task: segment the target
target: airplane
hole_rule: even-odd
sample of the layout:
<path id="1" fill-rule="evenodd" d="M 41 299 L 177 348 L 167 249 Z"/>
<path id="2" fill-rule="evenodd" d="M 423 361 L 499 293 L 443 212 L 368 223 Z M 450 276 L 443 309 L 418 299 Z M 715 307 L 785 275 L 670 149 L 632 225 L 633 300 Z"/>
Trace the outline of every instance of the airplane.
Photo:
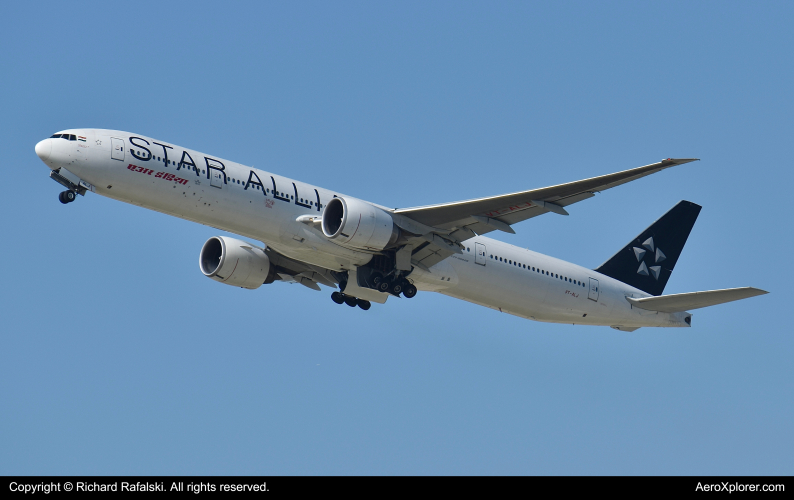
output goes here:
<path id="1" fill-rule="evenodd" d="M 138 134 L 106 129 L 69 129 L 36 143 L 35 153 L 50 169 L 50 177 L 66 188 L 58 197 L 65 205 L 90 192 L 229 232 L 247 240 L 212 235 L 199 252 L 199 269 L 206 277 L 227 285 L 253 290 L 276 281 L 303 285 L 316 291 L 329 286 L 333 302 L 368 311 L 373 303 L 385 304 L 388 298 L 414 298 L 419 291 L 436 292 L 530 320 L 554 323 L 607 326 L 628 333 L 643 327 L 691 327 L 691 310 L 769 293 L 752 287 L 662 295 L 701 208 L 698 204 L 682 200 L 596 269 L 590 269 L 486 237 L 490 231 L 514 233 L 513 224 L 541 215 L 568 215 L 566 208 L 612 188 L 696 159 L 668 159 L 640 167 L 563 184 L 496 196 L 410 208 L 390 208 Z"/>

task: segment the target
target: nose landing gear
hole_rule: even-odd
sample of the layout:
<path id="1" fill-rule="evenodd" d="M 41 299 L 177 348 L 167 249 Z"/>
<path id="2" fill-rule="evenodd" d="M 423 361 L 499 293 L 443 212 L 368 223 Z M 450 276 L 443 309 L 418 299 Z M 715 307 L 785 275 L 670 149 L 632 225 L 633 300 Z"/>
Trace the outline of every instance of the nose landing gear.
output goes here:
<path id="1" fill-rule="evenodd" d="M 76 200 L 76 194 L 74 191 L 68 190 L 64 191 L 59 194 L 59 201 L 63 204 L 67 204 L 72 202 Z"/>
<path id="2" fill-rule="evenodd" d="M 363 310 L 369 310 L 372 304 L 368 301 L 360 299 L 336 291 L 331 294 L 331 300 L 337 304 L 346 304 L 350 307 L 355 307 L 357 306 Z"/>

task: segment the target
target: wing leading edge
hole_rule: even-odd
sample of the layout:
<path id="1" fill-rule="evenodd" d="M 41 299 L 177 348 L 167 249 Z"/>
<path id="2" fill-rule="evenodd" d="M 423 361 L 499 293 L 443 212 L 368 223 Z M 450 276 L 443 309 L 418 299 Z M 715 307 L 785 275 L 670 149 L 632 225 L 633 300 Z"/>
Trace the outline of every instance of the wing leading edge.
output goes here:
<path id="1" fill-rule="evenodd" d="M 674 166 L 696 161 L 698 159 L 667 159 L 660 162 L 632 169 L 601 176 L 548 187 L 491 197 L 427 206 L 402 209 L 396 209 L 394 212 L 431 227 L 447 230 L 464 227 L 480 235 L 497 229 L 511 232 L 509 225 L 549 212 L 567 215 L 564 207 L 591 197 L 596 193 L 655 173 Z"/>

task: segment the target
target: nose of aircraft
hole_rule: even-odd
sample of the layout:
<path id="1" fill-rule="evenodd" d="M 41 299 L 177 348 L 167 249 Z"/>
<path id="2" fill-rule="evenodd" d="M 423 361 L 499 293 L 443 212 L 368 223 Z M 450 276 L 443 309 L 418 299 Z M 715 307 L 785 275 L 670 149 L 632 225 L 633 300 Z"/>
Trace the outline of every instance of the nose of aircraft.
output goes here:
<path id="1" fill-rule="evenodd" d="M 49 157 L 51 153 L 52 148 L 51 139 L 46 139 L 37 143 L 35 147 L 35 151 L 37 155 L 42 161 L 46 161 Z"/>

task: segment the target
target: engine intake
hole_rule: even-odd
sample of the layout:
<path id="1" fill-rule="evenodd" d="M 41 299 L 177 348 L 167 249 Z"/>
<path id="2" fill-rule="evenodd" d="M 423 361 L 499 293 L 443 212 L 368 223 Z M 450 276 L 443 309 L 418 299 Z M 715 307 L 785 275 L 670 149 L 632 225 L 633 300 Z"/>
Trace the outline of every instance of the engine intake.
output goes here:
<path id="1" fill-rule="evenodd" d="M 256 289 L 264 283 L 273 282 L 274 271 L 269 259 L 264 250 L 240 240 L 221 236 L 216 236 L 207 240 L 201 249 L 200 258 L 200 269 L 205 276 L 222 283 L 234 286 L 250 289 Z"/>
<path id="2" fill-rule="evenodd" d="M 352 247 L 376 250 L 381 250 L 396 241 L 400 233 L 399 228 L 395 225 L 391 216 L 383 210 L 368 203 L 352 198 L 342 198 L 338 197 L 332 199 L 327 203 L 322 215 L 322 231 L 325 236 L 338 242 Z"/>

